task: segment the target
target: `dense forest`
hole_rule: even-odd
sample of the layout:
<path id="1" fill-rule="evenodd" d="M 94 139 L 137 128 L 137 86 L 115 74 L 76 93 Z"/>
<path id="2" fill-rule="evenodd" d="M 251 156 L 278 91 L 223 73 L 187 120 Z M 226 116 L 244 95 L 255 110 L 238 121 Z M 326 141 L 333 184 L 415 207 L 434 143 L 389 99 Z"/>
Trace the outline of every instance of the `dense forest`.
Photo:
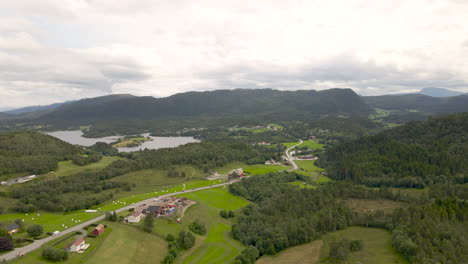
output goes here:
<path id="1" fill-rule="evenodd" d="M 407 188 L 423 188 L 426 184 L 443 183 L 467 183 L 466 173 L 468 169 L 468 113 L 460 113 L 441 117 L 433 118 L 420 122 L 414 122 L 382 132 L 377 135 L 364 137 L 329 148 L 317 163 L 322 166 L 327 168 L 329 174 L 333 179 L 350 181 L 376 187 L 381 186 L 391 186 Z"/>
<path id="2" fill-rule="evenodd" d="M 468 257 L 468 246 L 466 238 L 468 234 L 467 222 L 468 214 L 468 204 L 454 193 L 444 199 L 424 197 L 412 198 L 386 188 L 369 188 L 348 183 L 334 183 L 321 186 L 317 189 L 301 189 L 286 183 L 304 179 L 296 173 L 273 173 L 245 179 L 230 186 L 230 191 L 253 202 L 242 210 L 232 230 L 233 237 L 249 247 L 249 251 L 243 251 L 237 258 L 237 263 L 246 264 L 264 254 L 272 254 L 289 247 L 318 239 L 322 234 L 355 225 L 386 228 L 392 232 L 392 242 L 396 250 L 415 264 L 452 264 L 463 263 Z M 348 198 L 371 199 L 384 199 L 410 202 L 410 206 L 395 209 L 392 214 L 385 214 L 381 211 L 355 213 L 350 210 L 343 201 Z"/>
<path id="3" fill-rule="evenodd" d="M 128 158 L 114 162 L 99 172 L 89 172 L 43 181 L 33 182 L 28 185 L 15 187 L 10 195 L 14 198 L 18 198 L 19 202 L 13 209 L 24 212 L 34 211 L 40 209 L 51 211 L 71 211 L 91 207 L 112 198 L 112 190 L 130 190 L 131 184 L 114 182 L 105 180 L 131 172 L 146 169 L 169 169 L 177 165 L 193 165 L 203 170 L 207 173 L 213 169 L 234 161 L 249 162 L 263 162 L 268 159 L 275 157 L 276 153 L 262 152 L 262 148 L 257 148 L 243 143 L 222 143 L 205 142 L 189 144 L 175 148 L 142 151 L 120 154 Z"/>
<path id="4" fill-rule="evenodd" d="M 53 137 L 36 132 L 0 132 L 0 176 L 3 175 L 16 173 L 33 174 L 39 174 L 48 172 L 57 169 L 58 161 L 68 159 L 80 152 L 79 148 Z"/>

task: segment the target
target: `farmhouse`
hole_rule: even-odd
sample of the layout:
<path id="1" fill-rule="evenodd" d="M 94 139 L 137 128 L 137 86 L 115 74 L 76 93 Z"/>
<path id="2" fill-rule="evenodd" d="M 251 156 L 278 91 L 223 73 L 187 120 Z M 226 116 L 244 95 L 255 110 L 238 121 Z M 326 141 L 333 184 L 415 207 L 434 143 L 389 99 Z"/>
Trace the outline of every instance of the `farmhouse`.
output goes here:
<path id="1" fill-rule="evenodd" d="M 94 228 L 92 232 L 93 235 L 97 236 L 101 235 L 104 231 L 105 230 L 104 225 L 100 224 Z"/>
<path id="2" fill-rule="evenodd" d="M 141 219 L 143 215 L 144 214 L 140 211 L 135 211 L 129 216 L 128 216 L 126 220 L 131 223 L 138 223 Z"/>
<path id="3" fill-rule="evenodd" d="M 12 224 L 8 225 L 7 224 L 6 228 L 8 232 L 9 235 L 10 233 L 10 235 L 15 233 L 19 231 L 20 227 L 15 223 Z"/>
<path id="4" fill-rule="evenodd" d="M 242 177 L 244 176 L 243 169 L 241 168 L 237 168 L 239 169 L 235 169 L 231 171 L 228 175 L 230 177 L 237 175 L 238 177 Z"/>
<path id="5" fill-rule="evenodd" d="M 84 238 L 79 238 L 67 247 L 68 251 L 70 252 L 83 253 L 89 246 L 89 244 L 85 244 L 85 242 Z"/>
<path id="6" fill-rule="evenodd" d="M 160 206 L 150 206 L 143 211 L 146 214 L 151 214 L 156 215 L 160 214 L 163 210 L 164 209 Z"/>

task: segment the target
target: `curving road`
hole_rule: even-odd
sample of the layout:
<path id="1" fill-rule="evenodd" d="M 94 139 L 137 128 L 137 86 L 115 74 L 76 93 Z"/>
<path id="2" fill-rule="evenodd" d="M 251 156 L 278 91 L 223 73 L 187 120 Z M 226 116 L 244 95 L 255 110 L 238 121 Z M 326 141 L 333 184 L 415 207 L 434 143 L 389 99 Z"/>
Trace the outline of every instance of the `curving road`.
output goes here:
<path id="1" fill-rule="evenodd" d="M 4 260 L 8 261 L 18 257 L 20 253 L 25 254 L 34 250 L 38 249 L 46 243 L 50 241 L 73 232 L 79 231 L 85 227 L 98 221 L 101 221 L 105 219 L 105 215 L 101 215 L 93 219 L 80 224 L 70 228 L 61 232 L 55 236 L 50 236 L 46 238 L 40 240 L 36 240 L 32 243 L 23 247 L 17 248 L 10 252 L 0 256 L 0 261 Z M 189 190 L 156 196 L 159 198 L 174 196 L 182 194 L 187 193 L 208 189 L 220 187 L 234 183 L 241 179 L 237 179 L 229 182 L 213 185 L 191 189 Z M 154 197 L 123 207 L 114 211 L 118 213 L 129 209 L 129 208 L 138 206 L 153 201 Z"/>
<path id="2" fill-rule="evenodd" d="M 297 144 L 289 148 L 285 151 L 286 156 L 291 164 L 292 164 L 293 168 L 288 170 L 289 171 L 297 170 L 299 168 L 294 159 L 295 158 L 290 155 L 290 151 L 297 146 L 301 145 L 303 142 L 301 139 L 300 142 Z"/>

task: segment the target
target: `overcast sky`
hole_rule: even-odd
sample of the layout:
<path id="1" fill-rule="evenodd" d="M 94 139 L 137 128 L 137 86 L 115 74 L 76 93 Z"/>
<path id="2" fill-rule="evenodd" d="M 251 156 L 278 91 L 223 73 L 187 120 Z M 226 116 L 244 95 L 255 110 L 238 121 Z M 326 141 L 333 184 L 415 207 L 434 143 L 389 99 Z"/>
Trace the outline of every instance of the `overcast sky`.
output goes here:
<path id="1" fill-rule="evenodd" d="M 468 92 L 468 0 L 309 0 L 303 1 L 181 0 L 1 0 L 0 5 L 0 108 L 45 104 L 115 93 L 127 93 L 160 97 L 186 91 L 243 88 L 271 88 L 288 90 L 307 89 L 319 90 L 336 87 L 351 87 L 359 94 L 370 95 L 416 91 L 425 87 L 441 87 Z"/>

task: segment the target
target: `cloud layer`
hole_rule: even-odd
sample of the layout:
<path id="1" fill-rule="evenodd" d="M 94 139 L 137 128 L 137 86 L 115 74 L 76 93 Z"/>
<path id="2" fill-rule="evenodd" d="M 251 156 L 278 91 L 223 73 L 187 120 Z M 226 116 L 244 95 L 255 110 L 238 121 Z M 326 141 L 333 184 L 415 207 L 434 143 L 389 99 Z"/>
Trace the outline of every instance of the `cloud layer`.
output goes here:
<path id="1" fill-rule="evenodd" d="M 350 87 L 362 94 L 380 94 L 415 91 L 425 87 L 443 87 L 468 92 L 468 23 L 465 17 L 468 12 L 468 2 L 459 0 L 383 0 L 277 1 L 273 0 L 237 1 L 204 0 L 198 1 L 172 0 L 155 1 L 108 0 L 16 0 L 1 4 L 0 19 L 0 107 L 10 107 L 43 104 L 114 93 L 129 93 L 140 95 L 165 96 L 184 91 L 242 88 L 321 89 L 336 87 Z"/>

